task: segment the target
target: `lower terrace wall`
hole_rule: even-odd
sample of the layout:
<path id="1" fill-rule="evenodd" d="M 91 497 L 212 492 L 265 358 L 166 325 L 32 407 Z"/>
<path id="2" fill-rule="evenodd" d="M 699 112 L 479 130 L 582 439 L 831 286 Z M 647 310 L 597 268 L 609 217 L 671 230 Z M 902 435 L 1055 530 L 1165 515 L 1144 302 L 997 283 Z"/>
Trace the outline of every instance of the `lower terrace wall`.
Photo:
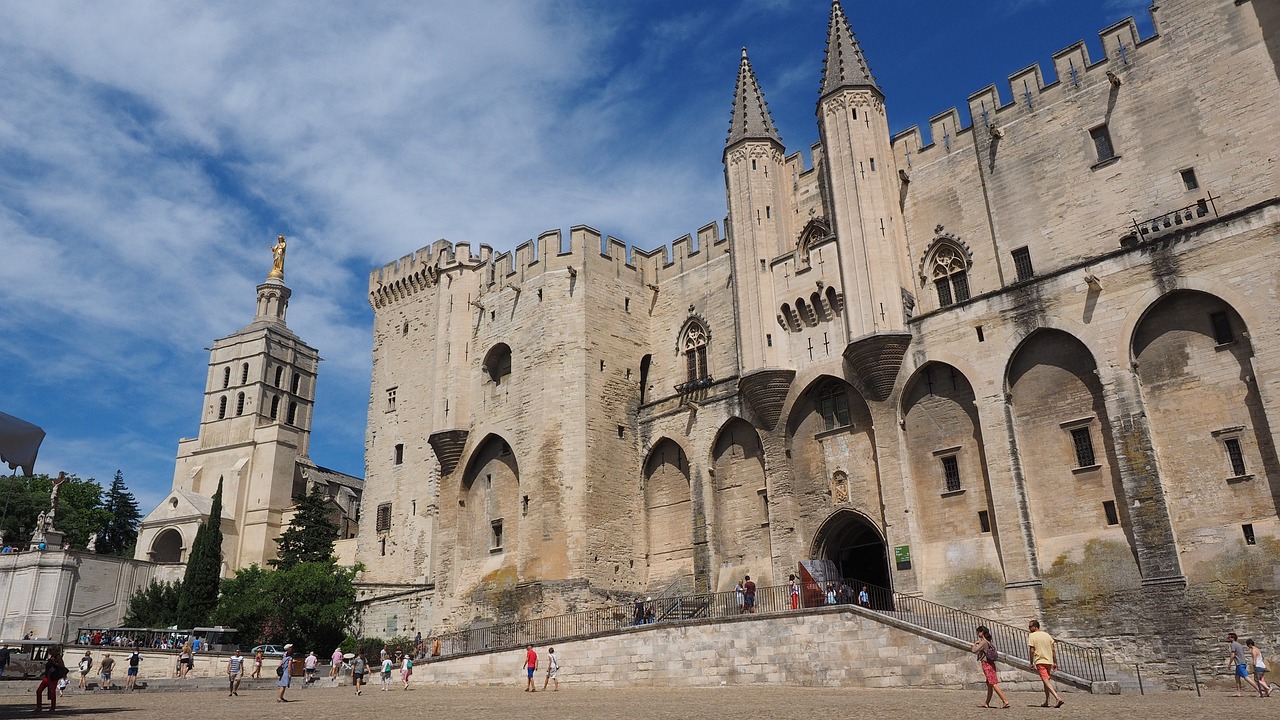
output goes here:
<path id="1" fill-rule="evenodd" d="M 904 687 L 960 688 L 983 683 L 978 661 L 966 650 L 885 624 L 849 608 L 763 615 L 726 620 L 639 627 L 621 634 L 556 643 L 555 648 L 561 664 L 560 681 L 604 687 L 639 686 L 708 686 L 769 683 L 786 685 L 877 688 Z M 524 649 L 423 662 L 414 668 L 415 683 L 492 686 L 524 684 Z M 1002 665 L 1000 675 L 1006 686 L 1033 688 L 1031 673 Z M 547 646 L 538 646 L 539 660 L 538 683 L 545 675 Z"/>

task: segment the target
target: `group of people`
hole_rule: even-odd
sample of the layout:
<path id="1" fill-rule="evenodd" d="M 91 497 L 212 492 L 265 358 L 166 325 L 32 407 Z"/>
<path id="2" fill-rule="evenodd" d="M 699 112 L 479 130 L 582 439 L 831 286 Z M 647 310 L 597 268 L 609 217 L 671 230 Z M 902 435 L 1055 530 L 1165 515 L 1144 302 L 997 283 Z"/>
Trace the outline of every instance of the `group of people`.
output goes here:
<path id="1" fill-rule="evenodd" d="M 1228 648 L 1227 663 L 1233 672 L 1236 688 L 1235 696 L 1241 696 L 1242 685 L 1247 684 L 1255 690 L 1260 697 L 1270 697 L 1273 687 L 1264 679 L 1268 668 L 1261 650 L 1252 638 L 1246 639 L 1243 645 L 1239 642 L 1238 636 L 1235 632 L 1227 634 Z M 1253 677 L 1249 678 L 1252 667 Z"/>
<path id="2" fill-rule="evenodd" d="M 1037 673 L 1042 683 L 1045 697 L 1042 707 L 1062 708 L 1065 702 L 1059 694 L 1052 678 L 1052 672 L 1057 669 L 1055 654 L 1055 642 L 1051 635 L 1044 631 L 1038 621 L 1033 619 L 1028 623 L 1028 660 Z M 986 626 L 980 625 L 975 628 L 976 638 L 970 649 L 975 655 L 983 671 L 986 685 L 986 699 L 981 707 L 990 709 L 993 694 L 999 697 L 1003 710 L 1011 707 L 1007 697 L 1001 688 L 996 666 L 999 655 L 990 631 Z"/>
<path id="3" fill-rule="evenodd" d="M 538 666 L 538 655 L 532 644 L 526 646 L 524 668 L 528 677 L 525 692 L 537 692 L 535 677 Z M 558 672 L 560 668 L 560 658 L 556 653 L 554 647 L 548 647 L 546 673 L 542 690 L 546 691 L 548 684 L 554 683 L 553 691 L 558 691 Z"/>

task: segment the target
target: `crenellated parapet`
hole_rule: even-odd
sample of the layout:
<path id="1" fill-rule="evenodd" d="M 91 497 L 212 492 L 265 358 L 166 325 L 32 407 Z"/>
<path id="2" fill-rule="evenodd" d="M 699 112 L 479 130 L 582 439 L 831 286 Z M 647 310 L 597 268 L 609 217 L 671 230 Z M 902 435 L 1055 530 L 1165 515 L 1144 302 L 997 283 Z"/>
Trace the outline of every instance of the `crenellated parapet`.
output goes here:
<path id="1" fill-rule="evenodd" d="M 488 245 L 480 245 L 478 254 L 472 254 L 470 243 L 462 242 L 455 244 L 442 239 L 371 272 L 369 282 L 369 301 L 375 309 L 399 302 L 437 284 L 444 275 L 485 266 L 489 263 L 492 251 Z"/>
<path id="2" fill-rule="evenodd" d="M 510 250 L 495 253 L 489 245 L 479 245 L 479 253 L 472 253 L 470 243 L 441 240 L 370 272 L 369 299 L 375 309 L 399 302 L 439 283 L 442 277 L 454 272 L 471 271 L 484 273 L 480 284 L 482 288 L 517 286 L 549 272 L 602 272 L 638 286 L 655 285 L 666 279 L 697 268 L 728 248 L 727 238 L 721 235 L 719 225 L 713 221 L 698 229 L 696 235 L 685 235 L 666 245 L 645 251 L 583 224 L 570 227 L 567 241 L 561 229 L 548 230 Z"/>
<path id="3" fill-rule="evenodd" d="M 1054 81 L 1047 82 L 1039 64 L 1033 64 L 1008 75 L 1009 101 L 1002 101 L 995 83 L 970 95 L 967 103 L 971 122 L 963 125 L 958 109 L 953 107 L 931 118 L 928 127 L 929 135 L 927 143 L 917 125 L 895 135 L 892 140 L 895 156 L 907 179 L 913 166 L 935 161 L 959 150 L 972 147 L 975 138 L 974 131 L 1002 139 L 1006 126 L 1034 116 L 1039 110 L 1059 102 L 1070 101 L 1081 92 L 1104 84 L 1114 87 L 1125 69 L 1140 62 L 1148 44 L 1159 40 L 1159 34 L 1141 40 L 1134 18 L 1129 17 L 1102 30 L 1099 35 L 1105 56 L 1095 61 L 1090 56 L 1085 42 L 1081 40 L 1052 54 Z"/>

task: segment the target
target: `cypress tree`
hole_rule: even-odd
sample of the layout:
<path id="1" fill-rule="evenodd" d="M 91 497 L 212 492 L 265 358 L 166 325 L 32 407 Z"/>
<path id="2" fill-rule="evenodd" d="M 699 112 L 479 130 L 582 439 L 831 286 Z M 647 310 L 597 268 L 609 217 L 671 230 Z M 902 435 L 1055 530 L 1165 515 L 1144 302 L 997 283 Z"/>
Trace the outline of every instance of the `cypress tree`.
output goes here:
<path id="1" fill-rule="evenodd" d="M 122 555 L 136 544 L 138 524 L 142 516 L 135 498 L 127 489 L 121 471 L 117 471 L 104 501 L 104 509 L 112 515 L 97 540 L 96 551 L 101 554 Z"/>
<path id="2" fill-rule="evenodd" d="M 221 516 L 223 480 L 220 476 L 217 490 L 214 495 L 209 517 L 198 529 L 187 564 L 178 601 L 178 625 L 183 628 L 190 628 L 206 624 L 216 605 L 221 577 L 222 545 Z"/>
<path id="3" fill-rule="evenodd" d="M 327 499 L 319 485 L 314 485 L 310 493 L 299 500 L 296 511 L 287 528 L 277 540 L 279 558 L 268 562 L 283 570 L 301 562 L 328 562 L 332 559 L 334 542 L 338 533 L 338 526 L 331 520 Z"/>

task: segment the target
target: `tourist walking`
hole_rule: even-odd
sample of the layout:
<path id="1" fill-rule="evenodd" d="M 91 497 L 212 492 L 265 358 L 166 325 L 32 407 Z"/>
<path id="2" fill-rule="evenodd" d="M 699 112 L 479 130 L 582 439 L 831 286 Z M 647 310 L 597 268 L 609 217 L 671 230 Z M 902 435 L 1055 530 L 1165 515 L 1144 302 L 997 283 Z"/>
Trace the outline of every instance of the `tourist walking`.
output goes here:
<path id="1" fill-rule="evenodd" d="M 554 682 L 554 687 L 553 691 L 558 691 L 558 679 L 559 659 L 555 652 L 554 647 L 549 647 L 547 654 L 547 660 L 548 664 L 547 668 L 546 677 L 544 680 L 544 692 L 547 688 L 548 682 Z"/>
<path id="2" fill-rule="evenodd" d="M 1038 620 L 1030 620 L 1028 628 L 1030 633 L 1028 637 L 1030 663 L 1036 669 L 1043 683 L 1045 694 L 1045 701 L 1041 707 L 1049 707 L 1050 696 L 1057 701 L 1053 707 L 1060 708 L 1065 704 L 1057 691 L 1050 673 L 1057 668 L 1054 655 L 1054 639 L 1046 632 L 1042 631 Z"/>
<path id="3" fill-rule="evenodd" d="M 110 690 L 112 673 L 115 661 L 109 653 L 105 653 L 99 665 L 99 675 L 101 680 L 100 689 L 105 690 Z"/>
<path id="4" fill-rule="evenodd" d="M 244 659 L 238 647 L 228 660 L 227 669 L 229 684 L 229 696 L 238 696 L 238 690 L 243 676 L 244 664 Z"/>
<path id="5" fill-rule="evenodd" d="M 331 663 L 330 680 L 336 680 L 338 676 L 343 663 L 344 657 L 341 648 L 336 648 L 331 656 Z"/>
<path id="6" fill-rule="evenodd" d="M 1256 689 L 1258 690 L 1260 697 L 1269 697 L 1271 693 L 1271 688 L 1265 679 L 1265 674 L 1268 668 L 1264 660 L 1262 652 L 1256 645 L 1253 639 L 1247 639 L 1245 644 L 1250 652 L 1251 658 L 1251 664 L 1254 670 L 1254 678 Z"/>
<path id="7" fill-rule="evenodd" d="M 93 665 L 93 660 L 90 651 L 86 650 L 78 665 L 80 675 L 79 680 L 78 687 L 83 690 L 87 690 L 87 677 Z"/>
<path id="8" fill-rule="evenodd" d="M 386 653 L 385 648 L 381 654 L 382 658 L 381 669 L 381 691 L 388 691 L 390 687 L 393 664 L 392 658 Z"/>
<path id="9" fill-rule="evenodd" d="M 862 607 L 867 608 L 870 606 L 868 589 L 866 585 L 863 585 L 857 596 L 858 600 L 858 604 Z"/>
<path id="10" fill-rule="evenodd" d="M 189 639 L 182 647 L 179 653 L 178 663 L 179 665 L 179 678 L 186 678 L 193 667 L 193 644 Z"/>
<path id="11" fill-rule="evenodd" d="M 285 697 L 285 692 L 289 687 L 291 682 L 292 666 L 293 665 L 292 644 L 286 644 L 283 649 L 285 654 L 281 660 L 280 666 L 277 669 L 277 674 L 279 678 L 278 685 L 278 693 L 277 702 L 289 702 Z"/>
<path id="12" fill-rule="evenodd" d="M 799 609 L 800 595 L 800 589 L 794 574 L 789 576 L 788 587 L 790 602 L 790 609 L 795 610 Z"/>
<path id="13" fill-rule="evenodd" d="M 304 660 L 304 665 L 305 679 L 304 688 L 308 687 L 315 682 L 317 675 L 318 658 L 313 649 Z"/>
<path id="14" fill-rule="evenodd" d="M 1239 642 L 1237 634 L 1233 632 L 1227 634 L 1227 640 L 1229 644 L 1229 651 L 1226 661 L 1235 676 L 1236 688 L 1235 697 L 1241 697 L 1242 683 L 1247 684 L 1256 691 L 1260 691 L 1257 685 L 1250 677 L 1249 672 L 1250 657 L 1245 647 Z"/>
<path id="15" fill-rule="evenodd" d="M 258 649 L 255 654 L 253 661 L 253 670 L 251 676 L 253 678 L 260 678 L 261 669 L 263 664 L 264 656 L 262 649 Z"/>
<path id="16" fill-rule="evenodd" d="M 736 583 L 734 590 L 738 613 L 741 614 L 744 610 L 744 587 L 743 582 L 740 578 Z"/>
<path id="17" fill-rule="evenodd" d="M 403 684 L 403 689 L 408 691 L 412 672 L 413 665 L 411 657 L 411 653 L 406 652 L 403 656 L 401 667 L 401 677 Z"/>
<path id="18" fill-rule="evenodd" d="M 53 646 L 50 650 L 50 655 L 46 661 L 41 681 L 36 690 L 36 712 L 42 711 L 43 696 L 47 688 L 51 712 L 56 710 L 57 694 L 57 683 L 68 676 L 68 671 L 63 661 L 61 647 Z"/>
<path id="19" fill-rule="evenodd" d="M 535 692 L 534 676 L 537 666 L 537 655 L 532 645 L 528 645 L 526 651 L 524 666 L 527 672 L 527 683 L 526 692 Z"/>
<path id="20" fill-rule="evenodd" d="M 139 647 L 135 646 L 132 653 L 127 658 L 126 690 L 132 691 L 136 689 L 136 683 L 139 671 L 140 662 L 142 658 Z"/>
<path id="21" fill-rule="evenodd" d="M 744 608 L 747 613 L 754 613 L 755 605 L 756 585 L 751 579 L 749 575 L 745 575 L 743 584 L 744 590 Z"/>
<path id="22" fill-rule="evenodd" d="M 999 696 L 1002 703 L 1002 708 L 1010 708 L 1010 703 L 999 685 L 999 680 L 995 665 L 998 656 L 998 652 L 993 643 L 989 629 L 985 626 L 977 626 L 976 631 L 977 638 L 971 647 L 971 651 L 976 655 L 984 674 L 987 690 L 985 702 L 981 707 L 990 708 L 993 693 Z"/>
<path id="23" fill-rule="evenodd" d="M 364 651 L 360 650 L 353 661 L 352 670 L 353 684 L 355 688 L 355 693 L 357 696 L 361 695 L 365 677 L 368 665 L 364 655 Z"/>

